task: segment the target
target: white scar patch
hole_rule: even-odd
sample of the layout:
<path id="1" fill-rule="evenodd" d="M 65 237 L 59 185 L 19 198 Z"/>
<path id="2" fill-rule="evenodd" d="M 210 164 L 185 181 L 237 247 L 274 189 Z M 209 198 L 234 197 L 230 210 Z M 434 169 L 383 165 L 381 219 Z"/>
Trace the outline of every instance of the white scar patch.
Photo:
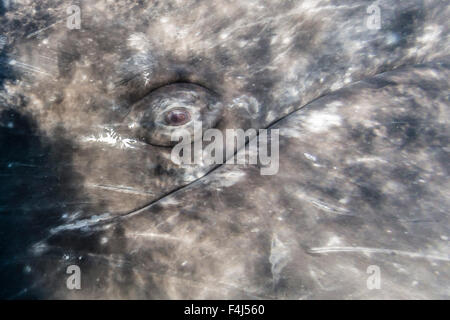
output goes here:
<path id="1" fill-rule="evenodd" d="M 324 111 L 317 111 L 311 113 L 305 122 L 305 126 L 309 131 L 317 133 L 323 132 L 334 126 L 341 126 L 341 117 L 335 114 L 327 113 L 322 112 Z"/>
<path id="2" fill-rule="evenodd" d="M 129 47 L 137 51 L 145 52 L 149 52 L 152 49 L 150 44 L 145 35 L 141 33 L 134 33 L 129 36 L 127 40 L 127 43 Z"/>
<path id="3" fill-rule="evenodd" d="M 245 109 L 252 117 L 253 118 L 257 117 L 259 112 L 260 108 L 259 102 L 253 97 L 249 97 L 245 95 L 244 95 L 237 98 L 233 99 L 232 103 L 229 108 L 238 108 Z"/>
<path id="4" fill-rule="evenodd" d="M 274 234 L 272 239 L 270 252 L 269 261 L 271 265 L 271 270 L 273 278 L 273 282 L 276 284 L 279 281 L 282 271 L 289 261 L 290 257 L 290 252 L 288 247 L 283 242 L 279 240 L 278 235 Z"/>
<path id="5" fill-rule="evenodd" d="M 118 134 L 112 129 L 106 128 L 104 132 L 98 135 L 93 135 L 86 137 L 82 138 L 82 142 L 88 142 L 101 143 L 109 145 L 118 148 L 122 149 L 126 149 L 130 148 L 133 149 L 137 143 L 137 141 L 132 139 L 122 137 Z"/>
<path id="6" fill-rule="evenodd" d="M 246 175 L 244 172 L 238 171 L 230 171 L 232 172 L 227 172 L 221 173 L 214 177 L 213 183 L 218 187 L 230 187 L 242 180 Z"/>
<path id="7" fill-rule="evenodd" d="M 127 42 L 128 47 L 134 50 L 135 54 L 122 65 L 123 69 L 134 74 L 140 74 L 146 86 L 150 82 L 156 62 L 156 61 L 152 53 L 153 51 L 152 44 L 143 33 L 133 33 L 128 37 Z"/>

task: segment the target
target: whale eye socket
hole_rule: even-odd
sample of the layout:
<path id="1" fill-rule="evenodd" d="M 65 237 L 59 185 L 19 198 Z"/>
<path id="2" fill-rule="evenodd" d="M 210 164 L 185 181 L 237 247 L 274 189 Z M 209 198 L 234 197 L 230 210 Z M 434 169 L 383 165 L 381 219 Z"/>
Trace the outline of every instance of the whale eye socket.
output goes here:
<path id="1" fill-rule="evenodd" d="M 185 109 L 181 108 L 173 108 L 165 113 L 165 121 L 167 125 L 172 126 L 180 126 L 185 124 L 189 122 L 191 118 L 189 111 Z"/>
<path id="2" fill-rule="evenodd" d="M 132 130 L 133 137 L 153 145 L 164 146 L 172 146 L 178 143 L 178 141 L 172 141 L 172 137 L 175 131 L 182 129 L 191 134 L 191 142 L 195 132 L 200 124 L 203 131 L 214 127 L 220 118 L 223 108 L 219 96 L 210 90 L 202 86 L 190 83 L 173 83 L 156 89 L 134 105 L 128 117 L 126 125 Z M 203 136 L 195 133 L 195 137 L 201 138 Z"/>

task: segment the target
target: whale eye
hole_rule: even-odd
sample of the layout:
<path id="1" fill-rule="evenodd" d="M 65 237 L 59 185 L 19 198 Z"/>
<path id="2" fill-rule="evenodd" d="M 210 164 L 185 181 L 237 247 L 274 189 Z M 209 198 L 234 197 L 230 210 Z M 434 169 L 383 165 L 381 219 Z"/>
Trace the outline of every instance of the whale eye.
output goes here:
<path id="1" fill-rule="evenodd" d="M 140 101 L 134 105 L 127 119 L 128 126 L 132 131 L 134 137 L 149 144 L 161 146 L 170 146 L 175 145 L 179 141 L 172 141 L 172 136 L 175 131 L 180 129 L 187 130 L 191 135 L 191 142 L 194 135 L 194 128 L 198 129 L 200 124 L 203 131 L 213 127 L 216 125 L 222 113 L 222 104 L 218 95 L 206 88 L 202 86 L 190 83 L 173 83 L 154 90 Z M 203 136 L 196 133 L 195 137 L 201 138 Z"/>
<path id="2" fill-rule="evenodd" d="M 174 108 L 166 112 L 165 117 L 166 124 L 172 126 L 180 126 L 185 124 L 190 121 L 191 117 L 189 111 L 182 108 Z"/>

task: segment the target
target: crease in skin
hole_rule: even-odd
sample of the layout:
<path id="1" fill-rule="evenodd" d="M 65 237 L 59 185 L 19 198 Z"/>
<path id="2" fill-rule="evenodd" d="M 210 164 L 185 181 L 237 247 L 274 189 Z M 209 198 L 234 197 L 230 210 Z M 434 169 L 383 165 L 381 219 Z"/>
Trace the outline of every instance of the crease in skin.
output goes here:
<path id="1" fill-rule="evenodd" d="M 355 246 L 342 247 L 336 246 L 332 246 L 328 247 L 322 247 L 308 248 L 306 252 L 313 254 L 342 253 L 340 252 L 361 253 L 368 254 L 372 253 L 385 254 L 393 255 L 392 254 L 410 257 L 411 258 L 421 258 L 430 260 L 434 260 L 450 262 L 450 258 L 449 255 L 430 255 L 419 253 L 413 252 L 394 249 L 380 248 L 361 247 Z"/>
<path id="2" fill-rule="evenodd" d="M 214 166 L 203 175 L 188 183 L 180 186 L 164 194 L 141 207 L 125 213 L 107 217 L 96 222 L 87 219 L 79 221 L 79 227 L 72 224 L 68 226 L 63 225 L 53 229 L 55 233 L 67 229 L 77 229 L 83 227 L 86 223 L 90 226 L 94 226 L 98 224 L 108 224 L 137 215 L 149 209 L 160 201 L 196 183 L 227 163 L 228 160 L 234 157 L 237 153 L 248 145 L 249 141 L 248 141 L 222 164 L 218 164 Z M 356 84 L 358 83 L 362 83 L 367 80 L 393 71 L 405 67 L 411 67 L 411 65 L 402 65 L 364 78 L 347 84 L 345 87 L 325 93 L 309 101 L 297 108 L 295 108 L 290 112 L 271 122 L 265 127 L 261 129 L 269 129 L 290 116 L 327 95 L 330 95 L 338 91 Z M 425 64 L 417 64 L 413 66 L 429 65 L 430 66 L 437 64 L 439 65 L 440 61 L 432 61 Z M 259 135 L 259 131 L 258 131 L 253 139 L 257 139 Z"/>

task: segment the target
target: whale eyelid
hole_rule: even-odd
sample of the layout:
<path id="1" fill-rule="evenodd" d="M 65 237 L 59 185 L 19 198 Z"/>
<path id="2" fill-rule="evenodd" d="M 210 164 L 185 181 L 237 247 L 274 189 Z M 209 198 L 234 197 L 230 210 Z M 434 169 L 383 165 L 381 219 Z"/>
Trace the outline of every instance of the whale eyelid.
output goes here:
<path id="1" fill-rule="evenodd" d="M 135 98 L 131 99 L 131 104 L 135 104 L 139 102 L 154 92 L 167 86 L 178 84 L 183 85 L 193 85 L 197 86 L 201 88 L 207 92 L 220 98 L 220 94 L 206 85 L 198 81 L 191 81 L 187 79 L 177 79 L 175 80 L 161 82 L 151 85 Z M 127 91 L 132 90 L 133 92 L 132 88 L 127 88 L 127 84 L 131 81 L 139 76 L 139 74 L 134 74 L 133 77 L 123 78 L 114 84 L 117 91 L 119 87 L 125 87 Z M 132 96 L 135 94 L 128 92 L 126 92 Z"/>
<path id="2" fill-rule="evenodd" d="M 167 86 L 179 84 L 182 85 L 194 85 L 200 87 L 205 90 L 209 93 L 214 95 L 219 96 L 219 94 L 213 90 L 202 84 L 198 82 L 182 80 L 176 80 L 174 81 L 169 81 L 149 88 L 148 92 L 143 95 L 138 101 L 146 97 L 155 91 L 165 87 Z"/>
<path id="3" fill-rule="evenodd" d="M 195 85 L 201 87 L 208 92 L 217 96 L 221 96 L 218 92 L 207 85 L 205 81 L 201 81 L 189 79 L 187 76 L 183 76 L 182 72 L 171 79 L 164 81 L 156 82 L 152 84 L 145 88 L 139 96 L 132 100 L 134 104 L 144 98 L 153 92 L 166 86 L 167 86 L 179 83 L 180 84 L 184 84 Z M 134 87 L 132 88 L 128 87 L 128 84 L 135 79 L 145 74 L 145 70 L 140 71 L 142 72 L 138 72 L 121 76 L 119 80 L 114 83 L 114 87 L 117 89 L 125 87 L 127 91 L 129 90 L 133 91 Z M 133 92 L 130 93 L 133 95 Z"/>

